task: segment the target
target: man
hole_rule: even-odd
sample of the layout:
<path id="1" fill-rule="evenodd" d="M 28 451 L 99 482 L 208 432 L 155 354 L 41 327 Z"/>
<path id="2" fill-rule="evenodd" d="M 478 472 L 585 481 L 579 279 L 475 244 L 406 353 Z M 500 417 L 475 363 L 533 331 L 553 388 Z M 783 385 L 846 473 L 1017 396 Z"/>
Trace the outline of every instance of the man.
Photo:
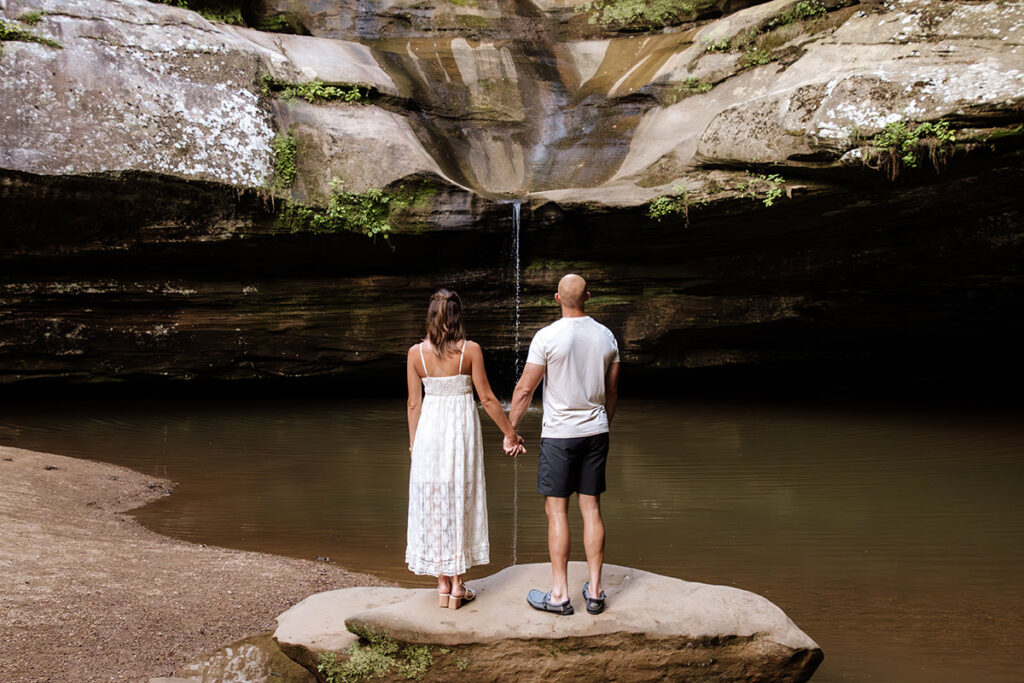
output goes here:
<path id="1" fill-rule="evenodd" d="M 569 273 L 561 279 L 555 299 L 561 306 L 562 318 L 537 332 L 532 341 L 524 370 L 514 392 L 510 413 L 512 425 L 517 428 L 530 403 L 536 387 L 544 379 L 542 432 L 538 469 L 538 493 L 545 496 L 545 507 L 548 519 L 548 540 L 552 571 L 552 589 L 547 594 L 532 589 L 527 599 L 535 609 L 562 615 L 573 614 L 567 583 L 567 568 L 570 550 L 570 535 L 567 516 L 570 495 L 577 493 L 583 524 L 584 543 L 590 579 L 583 589 L 587 612 L 597 614 L 603 610 L 605 597 L 601 581 L 605 535 L 600 509 L 600 494 L 605 491 L 605 467 L 609 444 L 609 426 L 615 411 L 619 373 L 619 358 L 616 340 L 609 330 L 585 314 L 583 305 L 590 297 L 584 278 Z"/>

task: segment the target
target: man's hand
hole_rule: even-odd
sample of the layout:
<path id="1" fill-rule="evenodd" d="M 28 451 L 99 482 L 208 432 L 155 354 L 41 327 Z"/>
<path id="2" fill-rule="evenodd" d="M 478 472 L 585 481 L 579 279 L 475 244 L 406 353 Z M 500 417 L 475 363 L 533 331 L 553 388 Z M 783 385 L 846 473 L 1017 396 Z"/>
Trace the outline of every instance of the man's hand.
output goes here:
<path id="1" fill-rule="evenodd" d="M 517 433 L 511 436 L 505 436 L 503 440 L 503 447 L 505 454 L 513 458 L 521 454 L 526 452 L 526 450 L 523 437 Z"/>

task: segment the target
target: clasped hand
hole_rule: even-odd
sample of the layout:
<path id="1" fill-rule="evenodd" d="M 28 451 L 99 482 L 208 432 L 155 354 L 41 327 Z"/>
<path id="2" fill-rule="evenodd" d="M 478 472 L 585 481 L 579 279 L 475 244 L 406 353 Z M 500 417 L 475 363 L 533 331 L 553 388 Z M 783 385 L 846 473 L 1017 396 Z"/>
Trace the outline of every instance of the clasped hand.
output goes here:
<path id="1" fill-rule="evenodd" d="M 503 449 L 507 456 L 514 457 L 526 452 L 526 450 L 523 437 L 516 433 L 512 436 L 505 436 L 503 439 Z"/>

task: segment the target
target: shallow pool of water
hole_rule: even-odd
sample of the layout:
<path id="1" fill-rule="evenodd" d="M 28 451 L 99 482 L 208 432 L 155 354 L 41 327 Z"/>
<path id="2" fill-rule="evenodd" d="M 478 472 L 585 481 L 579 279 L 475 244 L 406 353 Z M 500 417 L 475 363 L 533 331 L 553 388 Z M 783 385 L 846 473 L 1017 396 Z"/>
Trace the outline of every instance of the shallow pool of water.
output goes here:
<path id="1" fill-rule="evenodd" d="M 1020 657 L 1024 608 L 1024 507 L 1020 504 L 1024 470 L 1024 427 L 1013 417 L 964 416 L 952 411 L 867 410 L 656 400 L 625 400 L 614 425 L 607 492 L 603 498 L 608 535 L 607 560 L 689 580 L 738 586 L 767 596 L 823 647 L 826 657 L 814 680 L 821 683 L 841 681 L 934 682 L 1024 680 Z M 408 452 L 403 400 L 357 401 L 147 401 L 1 408 L 0 443 L 115 463 L 180 482 L 174 494 L 136 512 L 139 521 L 158 532 L 192 541 L 311 558 L 322 555 L 345 567 L 423 586 L 403 566 Z M 500 434 L 484 416 L 492 565 L 473 569 L 469 577 L 487 575 L 513 562 L 546 561 L 545 523 L 541 500 L 534 492 L 539 413 L 529 412 L 523 427 L 530 451 L 516 463 L 500 453 Z M 583 560 L 577 520 L 573 558 Z M 518 481 L 518 516 L 513 503 Z"/>

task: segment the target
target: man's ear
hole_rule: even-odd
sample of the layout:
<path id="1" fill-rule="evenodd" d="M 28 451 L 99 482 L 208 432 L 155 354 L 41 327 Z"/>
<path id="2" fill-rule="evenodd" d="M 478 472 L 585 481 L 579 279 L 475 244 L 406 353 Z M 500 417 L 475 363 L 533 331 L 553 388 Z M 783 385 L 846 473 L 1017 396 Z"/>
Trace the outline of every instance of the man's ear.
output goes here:
<path id="1" fill-rule="evenodd" d="M 557 292 L 554 295 L 555 302 L 561 304 L 561 300 L 560 296 Z"/>
<path id="2" fill-rule="evenodd" d="M 586 291 L 583 300 L 584 302 L 589 300 L 591 297 L 591 293 L 588 291 Z"/>

